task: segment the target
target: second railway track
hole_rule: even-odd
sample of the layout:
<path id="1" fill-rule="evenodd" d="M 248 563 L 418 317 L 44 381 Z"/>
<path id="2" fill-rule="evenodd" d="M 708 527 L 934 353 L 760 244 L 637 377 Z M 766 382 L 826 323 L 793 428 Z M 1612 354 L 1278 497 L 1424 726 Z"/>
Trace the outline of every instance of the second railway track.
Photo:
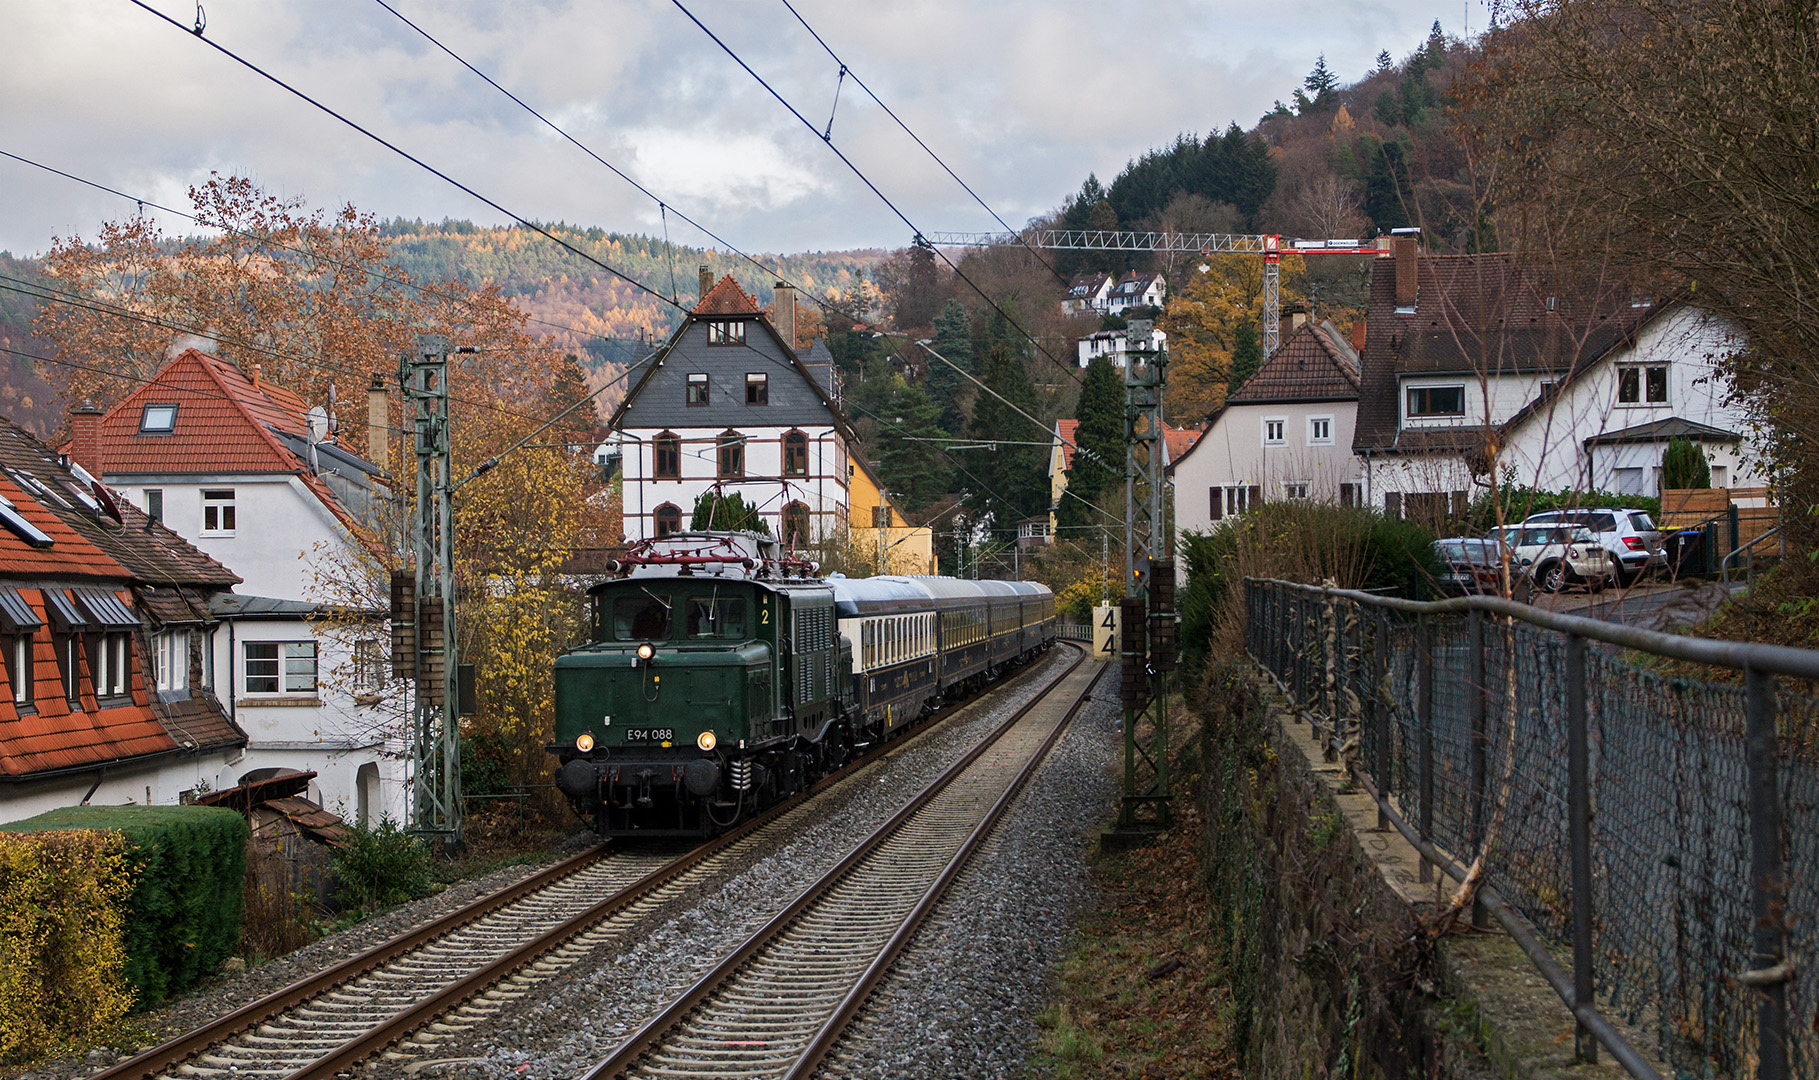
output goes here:
<path id="1" fill-rule="evenodd" d="M 1085 662 L 1084 650 L 1074 666 L 876 832 L 596 1068 L 587 1079 L 718 1077 L 810 1077 L 946 888 L 1085 701 L 1102 668 Z"/>

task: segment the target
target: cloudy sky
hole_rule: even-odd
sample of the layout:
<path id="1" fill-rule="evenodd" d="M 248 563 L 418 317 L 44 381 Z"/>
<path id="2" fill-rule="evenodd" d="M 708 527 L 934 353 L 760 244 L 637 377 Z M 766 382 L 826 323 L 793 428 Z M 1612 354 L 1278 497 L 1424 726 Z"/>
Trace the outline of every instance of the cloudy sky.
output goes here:
<path id="1" fill-rule="evenodd" d="M 1344 82 L 1362 77 L 1382 49 L 1404 58 L 1438 18 L 1448 35 L 1481 30 L 1485 8 L 1475 0 L 1283 0 L 1268 4 L 1167 0 L 1134 4 L 1064 0 L 792 0 L 838 56 L 1009 223 L 1018 224 L 1057 205 L 1092 170 L 1108 181 L 1129 158 L 1186 132 L 1253 125 L 1276 98 L 1287 100 L 1320 53 Z M 669 0 L 386 0 L 392 7 L 680 211 L 750 252 L 902 246 L 912 233 L 840 160 Z M 0 2 L 0 149 L 164 205 L 187 208 L 186 189 L 215 170 L 253 177 L 268 190 L 324 206 L 349 202 L 379 215 L 500 222 L 503 216 L 127 0 Z M 205 0 L 206 37 L 521 216 L 657 234 L 662 226 L 657 206 L 469 72 L 374 0 Z M 992 229 L 991 219 L 849 80 L 840 90 L 832 140 L 921 231 Z M 683 0 L 683 4 L 820 130 L 833 105 L 839 67 L 779 0 Z M 133 203 L 0 157 L 0 248 L 21 255 L 44 251 L 54 235 L 93 237 L 100 223 L 137 212 Z M 144 0 L 188 29 L 197 6 L 178 0 Z M 672 240 L 708 242 L 671 218 Z"/>

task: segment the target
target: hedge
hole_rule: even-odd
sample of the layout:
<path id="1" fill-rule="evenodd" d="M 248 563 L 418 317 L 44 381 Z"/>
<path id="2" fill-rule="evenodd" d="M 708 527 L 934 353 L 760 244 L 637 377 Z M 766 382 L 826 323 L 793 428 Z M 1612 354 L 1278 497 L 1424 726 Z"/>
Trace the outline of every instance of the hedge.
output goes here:
<path id="1" fill-rule="evenodd" d="M 185 806 L 66 807 L 0 828 L 17 832 L 79 829 L 113 831 L 125 839 L 126 861 L 133 885 L 126 915 L 124 977 L 134 989 L 137 1008 L 151 1008 L 214 972 L 238 945 L 248 825 L 241 815 L 229 809 Z"/>
<path id="2" fill-rule="evenodd" d="M 126 910 L 132 882 L 125 839 L 117 831 L 59 830 L 27 833 L 0 832 L 0 1062 L 13 1063 L 34 1058 L 80 1034 L 100 1029 L 126 1015 L 135 997 L 124 976 Z"/>

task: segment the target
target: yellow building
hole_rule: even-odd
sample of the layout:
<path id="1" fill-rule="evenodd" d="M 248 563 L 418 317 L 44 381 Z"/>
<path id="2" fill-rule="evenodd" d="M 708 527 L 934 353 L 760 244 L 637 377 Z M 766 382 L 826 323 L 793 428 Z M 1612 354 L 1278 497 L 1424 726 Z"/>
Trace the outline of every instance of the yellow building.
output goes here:
<path id="1" fill-rule="evenodd" d="M 849 534 L 852 560 L 862 563 L 868 553 L 873 553 L 873 574 L 935 574 L 936 570 L 932 527 L 911 525 L 872 470 L 862 459 L 849 454 Z"/>

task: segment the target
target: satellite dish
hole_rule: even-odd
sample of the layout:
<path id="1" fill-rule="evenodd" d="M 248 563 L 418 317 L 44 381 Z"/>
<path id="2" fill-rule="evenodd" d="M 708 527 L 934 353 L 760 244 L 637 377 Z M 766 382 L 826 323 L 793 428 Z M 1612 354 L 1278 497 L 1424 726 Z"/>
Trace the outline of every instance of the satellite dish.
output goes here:
<path id="1" fill-rule="evenodd" d="M 328 412 L 321 406 L 313 406 L 306 415 L 308 427 L 312 440 L 320 441 L 326 437 L 329 429 Z"/>

